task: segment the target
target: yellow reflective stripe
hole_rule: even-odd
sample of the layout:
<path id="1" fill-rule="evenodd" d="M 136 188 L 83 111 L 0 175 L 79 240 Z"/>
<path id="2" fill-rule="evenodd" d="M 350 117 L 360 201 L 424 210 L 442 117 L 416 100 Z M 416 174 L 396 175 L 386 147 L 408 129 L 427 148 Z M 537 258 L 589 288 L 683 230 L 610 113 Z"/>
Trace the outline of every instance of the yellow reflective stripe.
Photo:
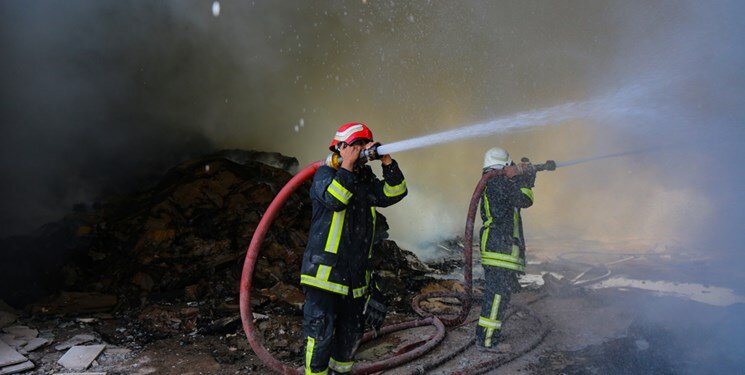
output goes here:
<path id="1" fill-rule="evenodd" d="M 326 281 L 328 280 L 331 272 L 332 267 L 325 265 L 319 265 L 316 276 L 319 280 Z"/>
<path id="2" fill-rule="evenodd" d="M 323 370 L 319 372 L 314 372 L 307 368 L 305 370 L 305 375 L 327 375 L 328 373 L 328 368 Z"/>
<path id="3" fill-rule="evenodd" d="M 498 314 L 499 308 L 499 306 L 501 302 L 501 295 L 497 294 L 495 294 L 493 299 L 492 306 L 490 313 L 490 319 L 496 320 Z"/>
<path id="4" fill-rule="evenodd" d="M 485 191 L 482 198 L 484 203 L 484 208 L 485 214 L 487 218 L 483 225 L 485 229 L 482 234 L 481 243 L 481 251 L 483 252 L 487 250 L 486 247 L 488 239 L 490 228 L 491 222 L 492 224 L 493 219 L 491 215 L 489 201 Z"/>
<path id="5" fill-rule="evenodd" d="M 312 286 L 325 290 L 344 295 L 347 295 L 349 290 L 347 286 L 340 284 L 327 281 L 321 280 L 315 277 L 307 275 L 301 275 L 301 284 Z"/>
<path id="6" fill-rule="evenodd" d="M 368 259 L 372 258 L 373 247 L 375 238 L 376 224 L 376 212 L 375 207 L 371 207 L 372 221 L 373 226 L 371 227 L 373 228 L 372 233 L 371 242 L 369 250 Z"/>
<path id="7" fill-rule="evenodd" d="M 337 253 L 344 223 L 346 209 L 338 212 L 334 212 L 331 223 L 324 251 L 329 252 L 336 254 Z"/>
<path id="8" fill-rule="evenodd" d="M 520 188 L 521 192 L 528 197 L 531 201 L 532 203 L 534 200 L 534 194 L 531 188 Z"/>
<path id="9" fill-rule="evenodd" d="M 358 298 L 363 296 L 367 294 L 368 286 L 364 286 L 359 288 L 353 289 L 353 298 Z"/>
<path id="10" fill-rule="evenodd" d="M 329 361 L 329 367 L 333 370 L 339 373 L 346 373 L 351 372 L 354 362 L 352 361 L 346 362 L 338 361 L 331 357 Z"/>
<path id="11" fill-rule="evenodd" d="M 490 206 L 487 194 L 484 192 L 482 197 L 484 204 L 484 208 L 487 219 L 484 223 L 484 227 L 489 227 L 491 224 L 493 220 L 490 209 Z"/>
<path id="12" fill-rule="evenodd" d="M 495 293 L 493 299 L 489 319 L 485 320 L 485 324 L 489 324 L 485 337 L 485 346 L 490 347 L 491 345 L 491 340 L 493 336 L 494 330 L 501 328 L 501 324 L 497 319 L 499 308 L 501 301 L 501 295 Z M 480 321 L 481 323 L 481 316 Z"/>
<path id="13" fill-rule="evenodd" d="M 514 208 L 513 220 L 513 236 L 515 240 L 520 241 L 520 233 L 519 229 L 520 217 L 519 209 Z M 519 246 L 513 243 L 511 250 L 512 250 L 512 256 L 517 257 L 520 251 Z"/>
<path id="14" fill-rule="evenodd" d="M 482 258 L 482 265 L 495 266 L 503 268 L 517 271 L 524 272 L 525 266 L 511 262 L 509 262 L 493 259 L 486 258 Z"/>
<path id="15" fill-rule="evenodd" d="M 501 329 L 501 321 L 496 320 L 487 318 L 482 316 L 479 319 L 478 325 L 485 328 L 490 329 Z"/>
<path id="16" fill-rule="evenodd" d="M 405 181 L 402 181 L 399 185 L 391 186 L 386 182 L 384 185 L 383 191 L 386 197 L 394 197 L 399 196 L 405 193 L 407 190 Z"/>
<path id="17" fill-rule="evenodd" d="M 305 362 L 305 369 L 304 373 L 307 375 L 325 375 L 328 373 L 328 369 L 318 372 L 313 372 L 311 369 L 311 365 L 313 354 L 315 343 L 315 338 L 308 336 L 307 339 L 306 349 Z"/>
<path id="18" fill-rule="evenodd" d="M 347 204 L 351 198 L 353 194 L 343 186 L 335 179 L 334 179 L 327 189 L 328 192 L 343 204 Z"/>
<path id="19" fill-rule="evenodd" d="M 496 252 L 482 252 L 482 259 L 491 259 L 498 260 L 515 263 L 521 265 L 525 266 L 525 260 L 515 256 Z"/>
<path id="20" fill-rule="evenodd" d="M 485 226 L 484 232 L 482 233 L 481 244 L 481 251 L 484 252 L 486 251 L 486 245 L 487 245 L 490 228 L 489 226 Z"/>

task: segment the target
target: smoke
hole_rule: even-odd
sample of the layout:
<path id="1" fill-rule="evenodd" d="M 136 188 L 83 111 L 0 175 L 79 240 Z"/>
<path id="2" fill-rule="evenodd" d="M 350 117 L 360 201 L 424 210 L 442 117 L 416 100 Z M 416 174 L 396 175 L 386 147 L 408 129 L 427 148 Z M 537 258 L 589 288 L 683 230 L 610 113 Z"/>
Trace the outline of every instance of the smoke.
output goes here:
<path id="1" fill-rule="evenodd" d="M 600 162 L 539 176 L 536 205 L 525 214 L 529 237 L 552 239 L 577 237 L 609 240 L 647 239 L 650 243 L 674 240 L 703 244 L 719 241 L 722 253 L 738 242 L 711 233 L 743 218 L 735 202 L 742 202 L 742 175 L 727 163 L 737 157 L 736 146 L 720 147 L 721 140 L 743 139 L 742 27 L 735 18 L 740 4 L 574 2 L 570 3 L 408 2 L 371 1 L 287 4 L 270 2 L 223 2 L 217 17 L 208 2 L 37 2 L 7 1 L 2 3 L 2 106 L 3 234 L 21 233 L 63 214 L 76 202 L 90 202 L 109 193 L 138 187 L 180 159 L 222 146 L 277 151 L 311 162 L 324 156 L 326 144 L 338 124 L 356 120 L 368 122 L 380 142 L 389 143 L 529 111 L 615 95 L 606 117 L 574 120 L 523 132 L 502 133 L 394 155 L 407 175 L 411 193 L 406 202 L 383 211 L 391 217 L 392 236 L 410 246 L 461 233 L 468 200 L 480 173 L 483 151 L 500 144 L 517 157 L 565 160 L 675 143 L 692 145 L 667 152 Z"/>
<path id="2" fill-rule="evenodd" d="M 216 16 L 209 1 L 7 1 L 0 2 L 0 168 L 0 235 L 25 233 L 68 212 L 74 203 L 90 203 L 109 194 L 143 187 L 163 170 L 186 157 L 219 148 L 245 148 L 281 152 L 307 163 L 323 158 L 336 126 L 349 121 L 366 121 L 380 142 L 389 143 L 565 104 L 607 98 L 606 114 L 515 132 L 491 135 L 395 154 L 406 176 L 411 195 L 399 205 L 382 210 L 391 225 L 391 237 L 426 256 L 434 255 L 418 245 L 461 234 L 470 196 L 480 175 L 484 150 L 499 144 L 517 158 L 524 155 L 539 163 L 549 158 L 559 161 L 662 147 L 661 151 L 604 160 L 540 174 L 535 191 L 537 204 L 524 213 L 528 245 L 589 241 L 632 244 L 635 252 L 672 242 L 706 254 L 710 277 L 742 292 L 745 233 L 745 173 L 739 165 L 745 132 L 745 27 L 739 19 L 745 8 L 741 2 L 543 1 L 498 2 L 398 1 L 321 2 L 223 1 Z"/>
<path id="3" fill-rule="evenodd" d="M 558 4 L 531 2 L 496 4 L 488 2 L 345 2 L 287 4 L 264 2 L 223 3 L 218 17 L 206 2 L 35 2 L 7 1 L 2 3 L 2 107 L 3 234 L 22 233 L 67 211 L 75 202 L 90 202 L 107 193 L 138 186 L 179 159 L 218 147 L 237 147 L 279 151 L 307 162 L 320 159 L 336 126 L 351 120 L 367 121 L 380 141 L 388 143 L 524 112 L 616 94 L 632 87 L 634 100 L 611 102 L 610 115 L 622 105 L 644 116 L 579 119 L 543 129 L 481 137 L 395 155 L 406 173 L 412 193 L 405 203 L 384 211 L 391 216 L 393 237 L 415 248 L 418 243 L 461 233 L 468 199 L 480 172 L 483 151 L 500 144 L 517 157 L 564 160 L 678 143 L 694 145 L 674 151 L 603 162 L 539 176 L 536 206 L 525 214 L 530 237 L 577 237 L 613 240 L 648 239 L 652 242 L 684 238 L 699 243 L 737 244 L 711 232 L 743 218 L 734 202 L 742 202 L 742 175 L 727 163 L 737 157 L 736 146 L 719 147 L 720 141 L 742 139 L 743 30 L 735 18 L 740 4 L 578 2 Z"/>

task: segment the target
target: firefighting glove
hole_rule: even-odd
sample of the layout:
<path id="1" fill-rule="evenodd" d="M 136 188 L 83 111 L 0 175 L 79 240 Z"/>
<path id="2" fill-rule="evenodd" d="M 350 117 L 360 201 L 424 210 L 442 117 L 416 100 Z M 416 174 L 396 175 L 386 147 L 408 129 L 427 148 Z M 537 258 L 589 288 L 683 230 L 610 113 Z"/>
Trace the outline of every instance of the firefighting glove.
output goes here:
<path id="1" fill-rule="evenodd" d="M 366 325 L 375 330 L 376 337 L 380 333 L 380 329 L 382 326 L 387 312 L 386 299 L 381 289 L 380 280 L 375 273 L 371 278 L 369 292 L 363 313 L 365 317 Z"/>
<path id="2" fill-rule="evenodd" d="M 520 164 L 518 166 L 519 174 L 516 180 L 520 187 L 526 187 L 531 188 L 535 186 L 535 183 L 537 171 L 535 167 L 531 164 L 528 158 L 523 157 Z"/>

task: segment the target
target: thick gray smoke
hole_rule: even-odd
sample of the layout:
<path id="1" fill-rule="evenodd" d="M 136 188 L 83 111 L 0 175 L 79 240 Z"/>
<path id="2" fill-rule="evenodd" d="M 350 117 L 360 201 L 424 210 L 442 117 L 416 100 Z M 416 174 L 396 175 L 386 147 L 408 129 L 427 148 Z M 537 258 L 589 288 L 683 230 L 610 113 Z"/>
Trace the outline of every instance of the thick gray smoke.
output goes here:
<path id="1" fill-rule="evenodd" d="M 436 1 L 222 2 L 219 16 L 212 15 L 212 1 L 5 1 L 0 2 L 0 179 L 0 235 L 24 233 L 67 212 L 75 202 L 90 203 L 107 194 L 142 187 L 165 168 L 186 157 L 222 147 L 277 151 L 300 158 L 302 164 L 322 158 L 335 127 L 347 121 L 367 121 L 379 141 L 388 143 L 555 106 L 617 95 L 608 105 L 606 115 L 455 142 L 395 155 L 407 176 L 411 194 L 404 203 L 386 210 L 393 238 L 411 246 L 461 234 L 469 197 L 480 174 L 483 151 L 500 144 L 517 157 L 528 155 L 535 161 L 572 159 L 664 146 L 662 151 L 588 163 L 539 176 L 536 192 L 537 204 L 525 214 L 528 240 L 540 244 L 583 240 L 645 244 L 630 250 L 643 251 L 657 243 L 675 242 L 706 253 L 707 278 L 742 291 L 745 263 L 745 170 L 740 165 L 745 129 L 745 23 L 740 21 L 745 5 L 736 1 L 699 2 L 593 1 L 549 2 Z"/>
<path id="2" fill-rule="evenodd" d="M 237 147 L 279 151 L 309 162 L 323 157 L 326 144 L 338 123 L 355 120 L 367 121 L 381 142 L 391 142 L 563 104 L 591 100 L 630 88 L 637 90 L 632 101 L 610 102 L 609 113 L 637 111 L 644 116 L 575 120 L 548 127 L 472 139 L 396 155 L 407 173 L 412 192 L 407 204 L 389 209 L 393 235 L 411 246 L 462 231 L 465 204 L 478 177 L 483 150 L 499 143 L 517 156 L 564 160 L 648 147 L 684 144 L 675 151 L 599 163 L 539 178 L 538 203 L 527 216 L 533 237 L 560 238 L 679 240 L 717 247 L 717 254 L 735 256 L 740 265 L 743 176 L 737 165 L 739 141 L 743 139 L 743 28 L 737 18 L 743 6 L 736 2 L 699 3 L 591 2 L 552 3 L 432 2 L 330 2 L 326 3 L 224 2 L 219 17 L 212 15 L 210 2 L 43 2 L 6 1 L 1 3 L 2 91 L 2 234 L 23 233 L 64 213 L 76 202 L 90 203 L 99 196 L 140 186 L 181 158 L 217 147 Z"/>

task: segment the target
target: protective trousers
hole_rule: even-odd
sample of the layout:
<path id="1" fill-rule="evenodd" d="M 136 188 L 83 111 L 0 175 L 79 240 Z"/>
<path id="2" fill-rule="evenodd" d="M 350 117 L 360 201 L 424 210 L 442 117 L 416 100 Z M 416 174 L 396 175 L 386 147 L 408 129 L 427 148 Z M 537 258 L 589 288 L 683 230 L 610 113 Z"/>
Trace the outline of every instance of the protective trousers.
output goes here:
<path id="1" fill-rule="evenodd" d="M 479 346 L 488 348 L 495 347 L 498 341 L 501 331 L 503 318 L 512 293 L 517 282 L 517 274 L 515 271 L 493 266 L 484 266 L 485 274 L 484 300 L 478 324 L 476 328 L 476 342 Z"/>
<path id="2" fill-rule="evenodd" d="M 312 287 L 305 287 L 305 296 L 303 330 L 306 340 L 305 363 L 305 375 L 326 375 L 330 369 L 337 373 L 351 373 L 353 362 L 352 358 L 364 332 L 364 321 L 363 314 L 365 298 L 354 298 L 325 291 Z"/>

